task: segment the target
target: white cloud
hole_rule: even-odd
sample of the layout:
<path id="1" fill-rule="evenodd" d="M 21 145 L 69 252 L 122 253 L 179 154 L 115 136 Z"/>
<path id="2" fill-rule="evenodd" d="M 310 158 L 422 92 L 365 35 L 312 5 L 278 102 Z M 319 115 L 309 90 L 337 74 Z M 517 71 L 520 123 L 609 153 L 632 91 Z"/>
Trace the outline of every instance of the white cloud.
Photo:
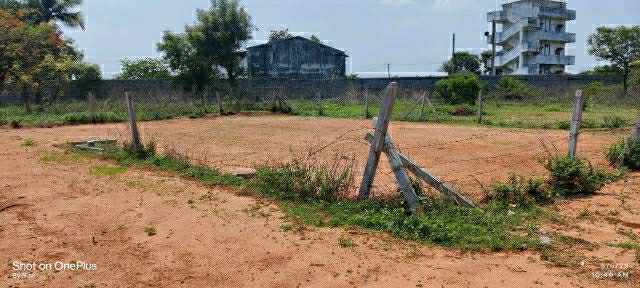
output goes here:
<path id="1" fill-rule="evenodd" d="M 432 9 L 439 11 L 456 11 L 460 10 L 475 9 L 480 7 L 476 4 L 474 0 L 435 0 L 435 2 L 432 6 Z"/>
<path id="2" fill-rule="evenodd" d="M 410 5 L 415 4 L 415 1 L 413 0 L 381 0 L 380 3 L 380 4 L 384 5 L 393 6 L 397 6 Z"/>

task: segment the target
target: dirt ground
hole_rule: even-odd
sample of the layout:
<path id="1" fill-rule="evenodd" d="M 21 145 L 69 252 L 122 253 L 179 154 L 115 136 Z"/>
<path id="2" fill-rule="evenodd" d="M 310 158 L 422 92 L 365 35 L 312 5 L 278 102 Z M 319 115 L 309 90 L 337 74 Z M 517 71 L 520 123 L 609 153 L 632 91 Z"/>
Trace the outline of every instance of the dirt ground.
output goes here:
<path id="1" fill-rule="evenodd" d="M 359 229 L 329 228 L 283 231 L 282 226 L 287 224 L 277 206 L 220 188 L 209 188 L 165 172 L 129 168 L 118 173 L 101 173 L 105 167 L 115 167 L 111 162 L 67 154 L 52 145 L 73 141 L 100 138 L 126 139 L 126 124 L 107 124 L 66 127 L 14 129 L 0 129 L 0 257 L 5 264 L 0 282 L 1 287 L 419 287 L 637 287 L 639 273 L 635 252 L 610 245 L 626 241 L 640 231 L 640 174 L 634 172 L 624 179 L 606 186 L 594 196 L 559 203 L 558 213 L 567 217 L 567 223 L 544 226 L 541 233 L 557 233 L 582 239 L 592 244 L 576 262 L 562 268 L 545 261 L 536 252 L 490 253 L 466 253 L 399 240 L 384 234 Z M 237 116 L 184 119 L 139 123 L 143 141 L 154 140 L 161 150 L 174 150 L 200 162 L 232 172 L 250 169 L 256 165 L 312 155 L 316 160 L 349 159 L 355 162 L 358 184 L 369 148 L 363 136 L 373 126 L 369 120 L 307 118 L 271 115 Z M 391 135 L 396 146 L 415 161 L 472 199 L 481 199 L 482 187 L 496 181 L 504 181 L 510 173 L 541 176 L 545 173 L 537 159 L 551 153 L 566 153 L 567 131 L 546 131 L 455 126 L 426 123 L 391 122 Z M 629 131 L 585 131 L 579 137 L 578 154 L 596 164 L 605 164 L 602 151 Z M 389 193 L 396 189 L 386 160 L 382 157 L 373 194 Z M 353 240 L 353 247 L 341 247 L 339 239 Z M 34 140 L 38 146 L 22 146 L 27 138 Z M 148 235 L 146 227 L 154 227 L 156 235 Z"/>

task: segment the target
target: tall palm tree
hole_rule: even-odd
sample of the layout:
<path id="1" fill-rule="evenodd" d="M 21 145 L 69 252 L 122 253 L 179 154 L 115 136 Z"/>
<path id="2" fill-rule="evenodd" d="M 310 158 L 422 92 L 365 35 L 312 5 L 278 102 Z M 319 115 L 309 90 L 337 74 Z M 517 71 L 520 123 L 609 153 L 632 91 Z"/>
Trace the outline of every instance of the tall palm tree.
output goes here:
<path id="1" fill-rule="evenodd" d="M 36 9 L 39 12 L 35 20 L 37 22 L 44 22 L 48 23 L 52 21 L 61 21 L 66 27 L 75 28 L 79 27 L 84 30 L 85 27 L 81 12 L 77 11 L 71 11 L 73 8 L 82 4 L 82 0 L 27 0 L 27 7 Z"/>

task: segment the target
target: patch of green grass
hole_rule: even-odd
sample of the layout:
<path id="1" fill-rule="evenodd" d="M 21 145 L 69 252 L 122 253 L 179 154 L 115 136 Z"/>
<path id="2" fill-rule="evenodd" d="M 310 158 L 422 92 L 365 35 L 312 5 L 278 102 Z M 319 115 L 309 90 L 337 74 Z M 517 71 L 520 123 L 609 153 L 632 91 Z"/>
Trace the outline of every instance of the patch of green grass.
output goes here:
<path id="1" fill-rule="evenodd" d="M 345 238 L 340 237 L 338 240 L 339 245 L 344 248 L 348 248 L 356 246 L 355 242 L 351 239 Z"/>
<path id="2" fill-rule="evenodd" d="M 40 157 L 40 162 L 45 163 L 54 163 L 62 165 L 69 165 L 73 164 L 78 163 L 83 160 L 83 155 L 75 153 L 68 151 L 61 152 L 55 151 L 45 151 L 43 156 Z"/>
<path id="3" fill-rule="evenodd" d="M 127 168 L 123 166 L 112 167 L 110 166 L 94 166 L 89 169 L 89 173 L 93 175 L 99 176 L 112 175 L 119 174 L 125 172 Z"/>
<path id="4" fill-rule="evenodd" d="M 623 139 L 613 144 L 607 149 L 606 155 L 611 165 L 619 165 L 625 166 L 630 169 L 635 171 L 640 170 L 640 141 L 634 139 L 630 140 L 626 139 Z"/>
<path id="5" fill-rule="evenodd" d="M 26 138 L 21 145 L 21 146 L 28 147 L 33 147 L 38 146 L 38 143 L 34 140 L 30 138 Z"/>
<path id="6" fill-rule="evenodd" d="M 148 236 L 152 236 L 156 234 L 157 232 L 157 230 L 155 228 L 151 227 L 144 227 L 144 232 L 147 233 Z"/>

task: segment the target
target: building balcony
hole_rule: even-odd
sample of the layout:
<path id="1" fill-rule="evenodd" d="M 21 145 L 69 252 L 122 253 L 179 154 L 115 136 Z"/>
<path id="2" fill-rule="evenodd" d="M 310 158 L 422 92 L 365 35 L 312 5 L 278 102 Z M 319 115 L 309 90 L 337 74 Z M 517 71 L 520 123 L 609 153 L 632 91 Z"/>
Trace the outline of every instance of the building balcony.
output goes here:
<path id="1" fill-rule="evenodd" d="M 498 23 L 503 23 L 507 21 L 508 21 L 507 15 L 506 11 L 493 11 L 487 13 L 487 20 L 488 22 L 492 22 L 494 21 Z"/>
<path id="2" fill-rule="evenodd" d="M 575 65 L 575 56 L 555 55 L 538 55 L 532 58 L 532 62 L 538 64 L 562 65 Z"/>
<path id="3" fill-rule="evenodd" d="M 510 38 L 521 30 L 532 30 L 537 29 L 538 23 L 538 19 L 530 17 L 520 19 L 518 22 L 517 22 L 512 25 L 503 28 L 503 31 L 496 33 L 496 44 L 502 44 Z M 487 44 L 492 44 L 491 34 L 487 38 Z"/>
<path id="4" fill-rule="evenodd" d="M 535 39 L 544 40 L 557 42 L 570 43 L 574 43 L 576 40 L 576 34 L 574 33 L 562 33 L 546 31 L 539 31 L 535 33 L 534 32 L 533 39 Z"/>
<path id="5" fill-rule="evenodd" d="M 544 7 L 539 7 L 538 15 L 547 17 L 560 19 L 567 20 L 575 20 L 576 18 L 576 11 L 574 10 L 570 10 L 558 8 Z"/>

